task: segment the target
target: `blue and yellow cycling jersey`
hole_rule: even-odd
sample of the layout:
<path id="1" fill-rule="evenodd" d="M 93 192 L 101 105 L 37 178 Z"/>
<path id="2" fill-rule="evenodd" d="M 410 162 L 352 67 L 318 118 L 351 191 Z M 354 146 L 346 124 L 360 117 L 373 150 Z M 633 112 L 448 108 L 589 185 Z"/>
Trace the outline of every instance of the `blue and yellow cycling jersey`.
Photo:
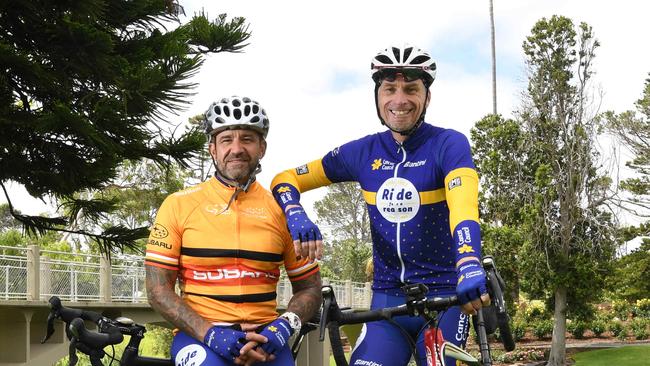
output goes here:
<path id="1" fill-rule="evenodd" d="M 425 283 L 433 293 L 450 294 L 455 291 L 457 279 L 455 269 L 457 261 L 468 256 L 480 258 L 480 232 L 478 222 L 478 180 L 467 137 L 454 130 L 440 128 L 424 123 L 403 143 L 397 142 L 389 131 L 366 136 L 336 148 L 323 157 L 300 167 L 282 172 L 272 181 L 272 192 L 282 206 L 298 201 L 300 192 L 337 182 L 356 181 L 360 184 L 370 217 L 374 267 L 373 290 L 393 294 L 399 294 L 404 283 Z"/>

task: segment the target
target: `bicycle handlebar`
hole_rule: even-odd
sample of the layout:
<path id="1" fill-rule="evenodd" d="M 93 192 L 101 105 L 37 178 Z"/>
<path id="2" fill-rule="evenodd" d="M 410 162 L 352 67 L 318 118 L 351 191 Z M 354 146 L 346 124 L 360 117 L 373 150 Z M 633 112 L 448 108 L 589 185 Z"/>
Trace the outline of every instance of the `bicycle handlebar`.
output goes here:
<path id="1" fill-rule="evenodd" d="M 347 364 L 343 355 L 335 349 L 335 340 L 339 338 L 338 326 L 346 324 L 356 324 L 380 320 L 388 320 L 396 316 L 404 315 L 417 316 L 422 315 L 430 319 L 429 312 L 441 311 L 453 306 L 460 305 L 457 296 L 426 298 L 428 291 L 427 287 L 422 284 L 404 286 L 406 293 L 406 303 L 398 306 L 354 313 L 352 310 L 341 310 L 338 305 L 331 286 L 322 286 L 323 302 L 320 329 L 320 340 L 324 341 L 325 328 L 328 327 L 333 348 L 335 361 L 339 364 Z M 502 342 L 507 352 L 515 349 L 515 343 L 510 330 L 508 315 L 503 294 L 504 282 L 497 270 L 493 257 L 485 256 L 483 261 L 489 293 L 493 304 L 480 310 L 477 315 L 475 326 L 481 340 L 480 344 L 481 358 L 485 364 L 491 365 L 491 360 L 487 338 L 487 334 L 492 334 L 498 326 Z"/>
<path id="2" fill-rule="evenodd" d="M 118 327 L 110 324 L 101 332 L 93 332 L 86 329 L 84 321 L 80 318 L 75 318 L 70 323 L 69 329 L 78 340 L 80 342 L 86 345 L 92 349 L 102 349 L 107 346 L 121 343 L 124 338 Z"/>
<path id="3" fill-rule="evenodd" d="M 458 305 L 458 300 L 456 296 L 448 297 L 436 297 L 422 300 L 421 303 L 415 304 L 417 312 L 413 313 L 406 304 L 397 306 L 355 313 L 351 310 L 340 311 L 334 313 L 330 321 L 336 321 L 339 325 L 352 324 L 356 324 L 380 320 L 387 320 L 393 317 L 403 315 L 407 315 L 416 316 L 421 314 L 425 314 L 431 311 L 438 311 L 446 309 L 453 306 Z M 334 291 L 328 286 L 323 288 L 323 291 Z"/>

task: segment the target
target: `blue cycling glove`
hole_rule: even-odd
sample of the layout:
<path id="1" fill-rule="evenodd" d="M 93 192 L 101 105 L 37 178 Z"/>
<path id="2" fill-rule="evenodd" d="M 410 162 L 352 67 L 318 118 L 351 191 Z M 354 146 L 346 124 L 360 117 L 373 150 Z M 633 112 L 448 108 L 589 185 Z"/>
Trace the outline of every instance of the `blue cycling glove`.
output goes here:
<path id="1" fill-rule="evenodd" d="M 204 344 L 205 344 L 218 355 L 230 361 L 231 361 L 240 356 L 240 350 L 244 345 L 246 335 L 244 332 L 224 327 L 214 326 L 208 330 L 204 339 Z"/>
<path id="2" fill-rule="evenodd" d="M 458 282 L 456 290 L 460 304 L 468 303 L 476 299 L 480 298 L 481 295 L 487 293 L 486 279 L 486 275 L 480 263 L 476 261 L 472 261 L 463 264 L 457 268 L 457 272 Z"/>
<path id="3" fill-rule="evenodd" d="M 278 318 L 265 327 L 260 334 L 264 336 L 268 339 L 267 343 L 261 344 L 262 349 L 269 354 L 275 354 L 281 350 L 286 345 L 289 340 L 289 337 L 294 333 L 287 319 L 282 318 Z"/>
<path id="4" fill-rule="evenodd" d="M 287 225 L 290 233 L 293 240 L 298 240 L 302 242 L 305 242 L 313 240 L 322 240 L 322 236 L 318 227 L 309 218 L 302 207 L 298 206 L 299 207 L 294 207 L 287 210 L 286 215 Z"/>

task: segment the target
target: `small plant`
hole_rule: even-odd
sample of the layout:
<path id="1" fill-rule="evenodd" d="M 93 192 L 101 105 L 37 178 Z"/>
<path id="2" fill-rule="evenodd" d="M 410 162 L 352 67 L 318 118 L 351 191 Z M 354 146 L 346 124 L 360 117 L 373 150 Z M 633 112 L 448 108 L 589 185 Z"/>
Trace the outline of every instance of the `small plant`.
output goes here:
<path id="1" fill-rule="evenodd" d="M 584 333 L 587 327 L 585 322 L 577 320 L 579 321 L 572 321 L 567 323 L 567 328 L 568 332 L 572 334 L 574 338 L 578 339 L 582 339 L 584 337 Z"/>
<path id="2" fill-rule="evenodd" d="M 514 341 L 519 341 L 525 336 L 526 328 L 525 323 L 520 321 L 516 321 L 511 324 L 511 331 Z"/>
<path id="3" fill-rule="evenodd" d="M 641 317 L 643 318 L 650 319 L 650 299 L 646 298 L 645 299 L 641 299 L 637 300 L 634 308 L 634 312 L 637 317 Z"/>
<path id="4" fill-rule="evenodd" d="M 633 320 L 630 324 L 631 329 L 635 339 L 640 340 L 644 340 L 648 338 L 649 334 L 647 329 L 648 327 L 648 321 L 645 319 L 640 319 L 638 318 Z"/>
<path id="5" fill-rule="evenodd" d="M 497 362 L 506 363 L 512 363 L 516 361 L 539 361 L 545 359 L 544 351 L 536 349 L 518 349 L 496 356 L 495 359 Z"/>
<path id="6" fill-rule="evenodd" d="M 610 332 L 611 332 L 613 336 L 620 339 L 619 336 L 623 333 L 625 333 L 625 328 L 621 321 L 612 321 L 608 324 L 608 328 Z"/>
<path id="7" fill-rule="evenodd" d="M 597 320 L 592 321 L 590 325 L 590 328 L 593 333 L 595 337 L 600 337 L 606 330 L 606 322 L 600 319 L 595 319 Z"/>
<path id="8" fill-rule="evenodd" d="M 542 339 L 547 337 L 551 335 L 553 330 L 553 322 L 550 320 L 539 320 L 533 323 L 533 333 L 538 339 Z"/>
<path id="9" fill-rule="evenodd" d="M 524 312 L 524 316 L 526 320 L 531 321 L 538 320 L 542 320 L 547 317 L 545 306 L 543 302 L 539 300 L 531 300 L 527 305 Z"/>
<path id="10" fill-rule="evenodd" d="M 615 316 L 622 320 L 626 320 L 633 311 L 632 307 L 627 301 L 623 300 L 616 300 L 612 302 L 612 308 L 614 312 Z"/>

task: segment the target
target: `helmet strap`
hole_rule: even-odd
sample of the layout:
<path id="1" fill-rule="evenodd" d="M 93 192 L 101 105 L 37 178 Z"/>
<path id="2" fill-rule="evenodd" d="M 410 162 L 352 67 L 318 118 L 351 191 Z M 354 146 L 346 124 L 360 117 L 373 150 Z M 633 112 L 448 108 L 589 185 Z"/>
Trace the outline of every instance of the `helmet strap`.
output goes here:
<path id="1" fill-rule="evenodd" d="M 386 126 L 390 131 L 397 133 L 403 136 L 409 136 L 420 127 L 420 125 L 424 122 L 426 110 L 426 106 L 424 107 L 422 112 L 415 124 L 409 129 L 405 131 L 401 131 L 393 129 L 386 123 L 382 117 L 380 112 L 380 108 L 378 102 L 378 90 L 381 84 L 381 80 L 375 84 L 375 94 L 374 92 L 375 100 L 376 110 L 378 117 L 380 120 L 382 125 Z M 428 86 L 426 89 L 427 94 L 425 96 L 425 105 L 430 93 Z M 426 81 L 425 84 L 426 87 Z"/>
<path id="2" fill-rule="evenodd" d="M 235 188 L 242 191 L 247 192 L 251 185 L 256 179 L 256 175 L 261 172 L 261 164 L 259 163 L 253 168 L 249 172 L 247 181 L 243 184 L 240 183 L 227 177 L 222 173 L 218 167 L 213 157 L 212 160 L 215 170 L 214 176 L 226 184 Z"/>

